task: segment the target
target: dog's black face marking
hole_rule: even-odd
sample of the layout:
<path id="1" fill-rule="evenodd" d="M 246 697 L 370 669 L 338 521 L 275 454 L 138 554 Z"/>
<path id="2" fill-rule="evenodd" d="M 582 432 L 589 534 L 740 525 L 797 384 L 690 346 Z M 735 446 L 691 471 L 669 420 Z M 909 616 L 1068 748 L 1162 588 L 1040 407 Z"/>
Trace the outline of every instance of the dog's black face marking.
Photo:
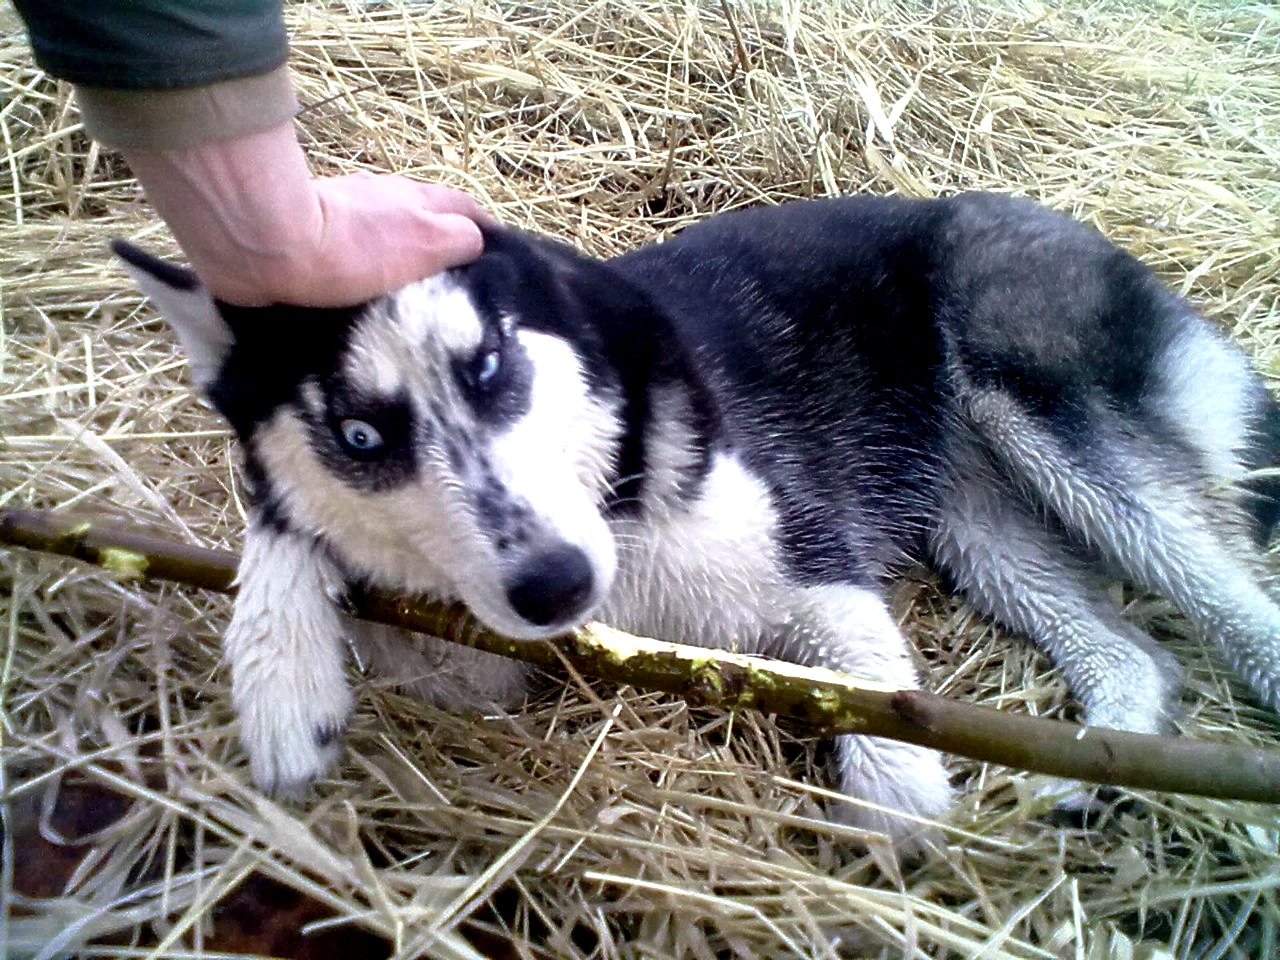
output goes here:
<path id="1" fill-rule="evenodd" d="M 503 329 L 508 321 L 487 319 L 484 336 L 478 348 L 469 355 L 455 356 L 452 362 L 452 372 L 459 388 L 481 422 L 494 427 L 511 424 L 529 412 L 533 372 L 527 353 L 509 331 Z"/>
<path id="2" fill-rule="evenodd" d="M 459 440 L 447 434 L 443 441 L 443 446 L 449 468 L 455 473 L 461 472 L 465 464 L 462 445 Z"/>
<path id="3" fill-rule="evenodd" d="M 317 309 L 281 305 L 251 309 L 218 302 L 218 310 L 234 337 L 216 377 L 206 387 L 206 394 L 219 412 L 226 418 L 243 444 L 284 405 L 296 402 L 303 383 L 311 378 L 331 376 L 352 328 L 364 305 L 340 309 Z"/>
<path id="4" fill-rule="evenodd" d="M 326 386 L 324 410 L 317 416 L 308 411 L 307 418 L 313 447 L 327 468 L 356 489 L 371 492 L 389 490 L 409 482 L 416 475 L 417 459 L 413 437 L 414 430 L 425 431 L 427 426 L 415 422 L 407 395 L 401 394 L 392 398 L 362 396 L 340 380 L 332 379 Z"/>
<path id="5" fill-rule="evenodd" d="M 495 545 L 500 550 L 509 549 L 512 543 L 525 542 L 528 523 L 531 519 L 531 510 L 527 505 L 512 497 L 508 490 L 499 481 L 488 463 L 482 461 L 476 466 L 481 478 L 477 484 L 472 500 L 479 526 L 498 541 Z"/>

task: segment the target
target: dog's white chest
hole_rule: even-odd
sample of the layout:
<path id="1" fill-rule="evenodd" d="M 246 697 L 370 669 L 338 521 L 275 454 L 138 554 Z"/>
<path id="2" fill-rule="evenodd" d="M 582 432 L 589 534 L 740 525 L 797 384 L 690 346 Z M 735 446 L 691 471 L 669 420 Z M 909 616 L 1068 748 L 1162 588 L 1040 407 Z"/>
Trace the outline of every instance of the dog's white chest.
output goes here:
<path id="1" fill-rule="evenodd" d="M 786 617 L 783 607 L 784 580 L 778 559 L 777 515 L 766 487 L 734 457 L 717 453 L 699 496 L 687 504 L 663 499 L 659 490 L 648 496 L 642 518 L 617 521 L 611 524 L 618 547 L 619 571 L 600 618 L 629 631 L 678 642 L 755 651 L 775 624 Z"/>

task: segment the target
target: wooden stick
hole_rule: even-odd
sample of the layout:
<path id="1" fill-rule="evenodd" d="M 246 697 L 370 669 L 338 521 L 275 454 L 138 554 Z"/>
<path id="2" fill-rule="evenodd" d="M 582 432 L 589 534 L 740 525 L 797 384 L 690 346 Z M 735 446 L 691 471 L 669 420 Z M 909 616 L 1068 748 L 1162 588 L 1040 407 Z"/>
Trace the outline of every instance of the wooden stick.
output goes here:
<path id="1" fill-rule="evenodd" d="M 550 641 L 521 641 L 502 637 L 484 628 L 463 606 L 370 590 L 351 597 L 356 616 L 431 635 L 555 670 L 565 661 L 584 675 L 680 695 L 692 703 L 734 709 L 749 708 L 794 719 L 814 734 L 860 733 L 896 739 L 975 759 L 1077 780 L 1230 799 L 1280 803 L 1280 751 L 1122 732 L 1012 714 L 951 700 L 922 691 L 889 688 L 829 670 L 636 637 L 594 622 Z M 0 510 L 0 544 L 67 556 L 108 569 L 125 578 L 165 580 L 230 593 L 237 559 L 233 553 L 187 546 L 102 521 L 73 519 L 37 510 Z"/>

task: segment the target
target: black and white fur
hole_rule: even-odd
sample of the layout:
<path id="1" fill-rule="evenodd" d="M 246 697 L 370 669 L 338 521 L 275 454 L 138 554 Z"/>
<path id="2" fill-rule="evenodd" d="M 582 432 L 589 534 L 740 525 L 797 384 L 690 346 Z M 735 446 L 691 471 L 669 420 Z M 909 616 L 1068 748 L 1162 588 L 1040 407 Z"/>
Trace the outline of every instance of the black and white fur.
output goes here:
<path id="1" fill-rule="evenodd" d="M 1272 484 L 1247 475 L 1276 461 L 1277 409 L 1243 355 L 1138 263 L 1092 230 L 1026 201 L 975 193 L 932 202 L 855 196 L 719 215 L 671 240 L 604 263 L 547 240 L 489 227 L 482 258 L 352 310 L 242 309 L 214 302 L 193 276 L 122 244 L 117 250 L 178 333 L 197 381 L 239 435 L 256 504 L 225 648 L 254 779 L 265 788 L 300 788 L 331 765 L 352 701 L 344 673 L 345 637 L 354 636 L 373 663 L 443 704 L 473 706 L 516 701 L 527 688 L 525 667 L 482 653 L 350 622 L 334 600 L 351 581 L 463 600 L 494 630 L 520 638 L 548 637 L 594 616 L 639 634 L 828 666 L 903 688 L 919 683 L 910 651 L 882 598 L 885 576 L 910 557 L 931 561 L 977 609 L 1037 642 L 1055 661 L 1093 724 L 1149 733 L 1163 729 L 1180 689 L 1175 659 L 1117 611 L 1103 586 L 1116 573 L 1173 600 L 1268 706 L 1280 707 L 1280 610 L 1258 583 L 1254 543 L 1268 536 L 1277 511 Z M 897 812 L 935 818 L 952 799 L 940 757 L 917 746 L 849 735 L 837 741 L 839 788 L 860 800 L 845 815 L 901 840 L 917 827 Z"/>

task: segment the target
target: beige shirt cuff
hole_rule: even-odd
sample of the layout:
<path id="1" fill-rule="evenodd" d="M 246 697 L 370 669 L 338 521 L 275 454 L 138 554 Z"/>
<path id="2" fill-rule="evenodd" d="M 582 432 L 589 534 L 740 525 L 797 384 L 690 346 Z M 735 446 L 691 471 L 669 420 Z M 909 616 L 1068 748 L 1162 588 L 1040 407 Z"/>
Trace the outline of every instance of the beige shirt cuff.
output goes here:
<path id="1" fill-rule="evenodd" d="M 75 91 L 86 131 L 105 146 L 117 149 L 174 150 L 221 140 L 234 139 L 258 133 L 283 123 L 298 113 L 298 105 L 286 67 L 282 66 L 270 72 L 193 88 L 161 90 L 118 90 L 80 86 Z"/>

